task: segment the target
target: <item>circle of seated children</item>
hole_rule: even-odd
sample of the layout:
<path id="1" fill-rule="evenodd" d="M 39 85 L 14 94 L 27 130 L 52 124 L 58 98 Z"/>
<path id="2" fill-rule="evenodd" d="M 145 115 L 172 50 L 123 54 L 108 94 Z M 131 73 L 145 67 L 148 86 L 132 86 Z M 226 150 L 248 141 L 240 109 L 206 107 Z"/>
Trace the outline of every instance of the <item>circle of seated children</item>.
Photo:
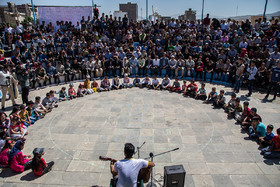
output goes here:
<path id="1" fill-rule="evenodd" d="M 97 80 L 90 81 L 90 77 L 88 74 L 84 83 L 79 84 L 77 92 L 71 82 L 67 93 L 65 86 L 56 92 L 52 90 L 46 94 L 46 96 L 42 101 L 39 96 L 35 97 L 35 102 L 29 101 L 26 106 L 14 107 L 9 117 L 3 112 L 0 113 L 0 146 L 1 150 L 0 157 L 0 165 L 3 167 L 9 167 L 16 172 L 22 172 L 31 168 L 35 175 L 39 176 L 44 174 L 51 170 L 54 162 L 46 163 L 42 157 L 44 154 L 44 148 L 35 148 L 33 152 L 33 158 L 29 155 L 23 155 L 22 150 L 24 149 L 25 137 L 28 133 L 27 130 L 29 126 L 34 124 L 38 120 L 44 117 L 47 113 L 51 112 L 53 108 L 58 107 L 58 102 L 70 100 L 97 92 L 107 91 L 133 87 L 146 88 L 154 90 L 166 90 L 171 92 L 182 93 L 183 96 L 193 98 L 199 100 L 203 100 L 205 104 L 212 104 L 214 108 L 223 108 L 228 114 L 228 118 L 233 118 L 240 124 L 242 129 L 248 132 L 250 139 L 254 140 L 258 143 L 264 158 L 280 158 L 280 128 L 276 130 L 277 136 L 273 135 L 273 125 L 269 124 L 266 128 L 262 121 L 262 119 L 258 113 L 256 108 L 249 108 L 249 102 L 245 101 L 242 108 L 240 102 L 240 98 L 234 93 L 231 94 L 231 99 L 226 103 L 225 90 L 220 90 L 219 94 L 214 86 L 208 94 L 205 88 L 205 83 L 201 83 L 200 89 L 193 79 L 188 85 L 186 80 L 183 80 L 183 85 L 181 86 L 178 78 L 172 83 L 167 74 L 160 82 L 156 74 L 151 80 L 148 74 L 141 80 L 137 74 L 131 83 L 129 78 L 125 73 L 122 83 L 117 75 L 113 76 L 112 85 L 106 75 L 99 86 Z"/>

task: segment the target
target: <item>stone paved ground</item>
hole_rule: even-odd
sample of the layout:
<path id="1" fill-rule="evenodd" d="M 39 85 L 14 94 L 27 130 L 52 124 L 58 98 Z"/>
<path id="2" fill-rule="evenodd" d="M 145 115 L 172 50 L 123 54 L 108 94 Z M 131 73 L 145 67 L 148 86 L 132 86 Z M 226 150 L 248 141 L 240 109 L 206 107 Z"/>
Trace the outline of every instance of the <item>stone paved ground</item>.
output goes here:
<path id="1" fill-rule="evenodd" d="M 98 93 L 71 101 L 61 102 L 59 107 L 28 129 L 29 133 L 23 154 L 31 154 L 34 147 L 44 147 L 46 152 L 44 158 L 48 161 L 55 160 L 53 171 L 37 179 L 30 170 L 17 174 L 8 169 L 0 173 L 0 185 L 5 186 L 89 186 L 95 185 L 109 186 L 110 177 L 109 168 L 109 162 L 99 161 L 98 156 L 102 155 L 118 159 L 123 158 L 123 146 L 125 142 L 131 142 L 136 146 L 146 142 L 141 151 L 141 158 L 147 157 L 151 151 L 155 154 L 179 147 L 178 151 L 166 154 L 155 158 L 155 177 L 162 185 L 163 167 L 182 163 L 186 171 L 185 186 L 280 186 L 280 171 L 279 160 L 264 160 L 259 151 L 256 143 L 244 139 L 248 134 L 241 133 L 239 125 L 235 125 L 234 120 L 228 120 L 223 110 L 214 110 L 210 105 L 206 105 L 199 101 L 183 97 L 179 94 L 160 91 L 134 88 L 103 93 Z M 273 102 L 262 103 L 263 94 L 255 93 L 250 99 L 250 107 L 257 107 L 265 125 L 273 124 L 275 129 L 280 127 L 279 99 Z M 51 89 L 57 90 L 62 86 L 56 86 L 30 92 L 30 98 L 39 95 L 43 97 L 46 92 Z M 215 85 L 218 90 L 226 89 L 228 100 L 231 89 L 223 86 Z M 242 100 L 246 100 L 246 89 L 239 94 Z M 207 84 L 206 90 L 210 91 L 212 85 Z"/>

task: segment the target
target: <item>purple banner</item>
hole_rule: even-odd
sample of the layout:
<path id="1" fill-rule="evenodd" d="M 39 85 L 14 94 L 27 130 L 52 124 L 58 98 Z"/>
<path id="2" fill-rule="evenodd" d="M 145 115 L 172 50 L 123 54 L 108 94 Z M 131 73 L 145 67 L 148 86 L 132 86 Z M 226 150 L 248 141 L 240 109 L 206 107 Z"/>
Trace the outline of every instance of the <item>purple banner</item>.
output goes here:
<path id="1" fill-rule="evenodd" d="M 56 25 L 56 21 L 71 21 L 73 25 L 76 25 L 77 21 L 79 21 L 83 18 L 81 17 L 84 16 L 86 21 L 88 18 L 86 17 L 90 16 L 92 19 L 92 7 L 40 7 L 39 5 L 38 10 L 40 24 L 43 20 L 47 25 L 50 21 L 54 25 Z"/>

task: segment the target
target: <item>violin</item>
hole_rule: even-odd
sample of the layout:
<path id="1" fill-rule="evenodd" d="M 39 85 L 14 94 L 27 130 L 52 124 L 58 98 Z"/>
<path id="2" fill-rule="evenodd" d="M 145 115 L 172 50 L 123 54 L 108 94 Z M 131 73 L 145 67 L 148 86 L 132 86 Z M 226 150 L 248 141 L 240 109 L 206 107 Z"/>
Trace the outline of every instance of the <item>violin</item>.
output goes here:
<path id="1" fill-rule="evenodd" d="M 150 177 L 152 169 L 153 168 L 150 167 L 146 168 L 142 168 L 139 172 L 137 180 L 139 181 L 143 180 L 144 183 L 147 183 L 150 179 Z M 112 158 L 101 156 L 99 156 L 99 159 L 105 161 L 110 161 L 114 163 L 118 161 Z"/>

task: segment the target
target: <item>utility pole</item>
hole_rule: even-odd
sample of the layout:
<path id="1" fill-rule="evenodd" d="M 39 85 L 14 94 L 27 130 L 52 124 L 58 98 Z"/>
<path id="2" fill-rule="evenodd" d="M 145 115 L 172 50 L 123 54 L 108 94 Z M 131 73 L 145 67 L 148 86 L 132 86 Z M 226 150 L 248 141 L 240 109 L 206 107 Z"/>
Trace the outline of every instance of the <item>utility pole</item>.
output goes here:
<path id="1" fill-rule="evenodd" d="M 36 22 L 36 18 L 34 8 L 33 0 L 31 0 L 32 8 L 34 20 L 34 24 L 35 28 L 37 27 Z"/>
<path id="2" fill-rule="evenodd" d="M 266 0 L 264 9 L 263 18 L 264 19 L 265 18 L 267 6 L 268 0 Z"/>
<path id="3" fill-rule="evenodd" d="M 203 19 L 204 7 L 204 0 L 202 0 L 202 8 L 201 21 L 202 23 Z"/>
<path id="4" fill-rule="evenodd" d="M 148 0 L 146 0 L 146 20 L 148 20 Z"/>

